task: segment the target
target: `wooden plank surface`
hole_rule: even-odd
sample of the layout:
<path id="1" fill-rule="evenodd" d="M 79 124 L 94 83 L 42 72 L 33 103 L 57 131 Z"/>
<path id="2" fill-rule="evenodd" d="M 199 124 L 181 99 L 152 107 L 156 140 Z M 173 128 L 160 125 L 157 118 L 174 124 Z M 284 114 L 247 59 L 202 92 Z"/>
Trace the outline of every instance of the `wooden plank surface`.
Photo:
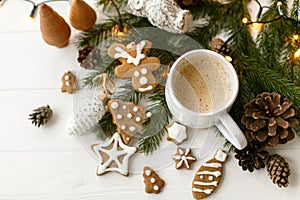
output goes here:
<path id="1" fill-rule="evenodd" d="M 28 17 L 31 10 L 31 5 L 25 2 L 14 0 L 7 0 L 4 6 L 0 8 L 0 54 L 1 62 L 0 85 L 0 200 L 42 200 L 46 199 L 63 200 L 83 200 L 108 199 L 119 200 L 127 198 L 132 200 L 149 199 L 192 199 L 191 190 L 191 183 L 195 172 L 201 164 L 212 156 L 217 148 L 222 148 L 222 140 L 214 145 L 215 135 L 208 138 L 201 136 L 194 143 L 198 160 L 190 171 L 176 170 L 173 163 L 157 172 L 167 182 L 161 194 L 157 195 L 145 194 L 142 174 L 133 170 L 129 177 L 124 177 L 116 173 L 111 173 L 98 177 L 95 174 L 97 162 L 86 150 L 78 138 L 67 135 L 66 130 L 66 122 L 73 109 L 73 96 L 60 93 L 60 79 L 62 74 L 67 68 L 75 72 L 80 69 L 76 61 L 77 51 L 72 42 L 68 47 L 60 49 L 46 45 L 40 36 L 38 16 L 34 21 L 30 21 Z M 300 139 L 298 137 L 287 146 L 282 146 L 271 150 L 284 156 L 290 164 L 292 173 L 289 187 L 280 189 L 270 181 L 265 170 L 252 174 L 242 171 L 237 165 L 237 161 L 231 156 L 225 166 L 225 171 L 222 184 L 215 193 L 209 199 L 215 200 L 238 199 L 248 200 L 252 199 L 293 200 L 300 196 L 299 182 L 300 170 L 299 149 Z M 27 118 L 33 108 L 47 104 L 51 105 L 55 114 L 48 126 L 39 129 L 31 125 Z M 57 2 L 50 5 L 68 21 L 68 3 Z M 257 8 L 252 3 L 251 8 L 254 12 Z M 73 39 L 79 33 L 73 30 Z M 161 157 L 157 162 L 170 158 Z M 90 5 L 93 5 L 93 0 L 89 0 Z M 133 157 L 133 161 L 139 157 Z"/>

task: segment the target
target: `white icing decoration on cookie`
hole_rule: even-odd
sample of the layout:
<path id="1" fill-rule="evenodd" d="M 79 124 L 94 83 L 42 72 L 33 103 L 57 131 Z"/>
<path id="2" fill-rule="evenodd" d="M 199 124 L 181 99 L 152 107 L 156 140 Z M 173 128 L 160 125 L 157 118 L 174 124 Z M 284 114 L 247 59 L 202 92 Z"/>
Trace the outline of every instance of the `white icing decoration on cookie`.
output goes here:
<path id="1" fill-rule="evenodd" d="M 146 115 L 149 119 L 152 115 L 152 113 L 151 112 L 147 112 Z"/>
<path id="2" fill-rule="evenodd" d="M 123 110 L 126 110 L 127 108 L 126 104 L 125 106 L 124 104 L 122 107 Z"/>
<path id="3" fill-rule="evenodd" d="M 148 83 L 148 79 L 146 77 L 142 77 L 139 79 L 139 83 L 143 85 L 147 84 Z"/>
<path id="4" fill-rule="evenodd" d="M 121 120 L 123 117 L 121 114 L 118 114 L 117 117 L 117 119 Z"/>
<path id="5" fill-rule="evenodd" d="M 218 181 L 207 182 L 195 181 L 194 182 L 195 185 L 206 186 L 217 186 L 218 185 Z"/>
<path id="6" fill-rule="evenodd" d="M 177 123 L 178 122 L 174 122 L 172 125 L 167 127 L 168 134 L 169 138 L 170 138 L 175 141 L 175 142 L 179 144 L 183 142 L 183 141 L 187 139 L 186 128 L 186 127 L 182 125 Z"/>
<path id="7" fill-rule="evenodd" d="M 127 63 L 130 64 L 135 64 L 133 65 L 138 66 L 141 60 L 145 58 L 145 55 L 141 53 L 143 49 L 146 44 L 146 42 L 144 40 L 142 41 L 136 45 L 136 56 L 135 58 L 133 57 L 127 52 L 123 49 L 119 47 L 116 47 L 114 51 L 119 52 L 114 54 L 114 58 L 118 59 L 119 58 L 123 58 L 127 59 Z"/>
<path id="8" fill-rule="evenodd" d="M 222 167 L 222 164 L 218 163 L 203 163 L 203 166 L 208 167 L 214 168 L 218 168 Z"/>
<path id="9" fill-rule="evenodd" d="M 195 192 L 203 193 L 207 194 L 211 194 L 213 191 L 213 189 L 207 189 L 203 190 L 198 188 L 192 188 L 192 191 Z"/>
<path id="10" fill-rule="evenodd" d="M 125 124 L 124 126 L 123 124 L 121 127 L 122 130 L 125 130 L 126 128 Z"/>
<path id="11" fill-rule="evenodd" d="M 136 119 L 136 122 L 141 122 L 141 118 L 140 117 L 136 117 L 135 121 Z"/>
<path id="12" fill-rule="evenodd" d="M 215 159 L 221 162 L 224 162 L 226 159 L 228 155 L 226 155 L 228 154 L 221 150 L 218 150 L 215 156 Z"/>
<path id="13" fill-rule="evenodd" d="M 117 110 L 119 106 L 118 102 L 112 102 L 111 104 L 111 108 L 115 110 L 116 108 Z"/>
<path id="14" fill-rule="evenodd" d="M 212 171 L 214 172 L 210 171 L 200 171 L 202 172 L 197 172 L 197 175 L 215 175 L 213 176 L 218 177 L 222 175 L 223 174 L 219 171 Z"/>
<path id="15" fill-rule="evenodd" d="M 134 132 L 136 129 L 136 127 L 132 126 L 128 129 L 132 132 Z"/>
<path id="16" fill-rule="evenodd" d="M 148 70 L 146 68 L 142 68 L 141 71 L 142 74 L 144 75 L 148 73 Z"/>
<path id="17" fill-rule="evenodd" d="M 202 175 L 200 175 L 200 179 L 203 179 L 205 177 Z"/>
<path id="18" fill-rule="evenodd" d="M 127 116 L 127 118 L 131 119 L 132 118 L 132 114 L 130 113 L 128 113 Z"/>
<path id="19" fill-rule="evenodd" d="M 134 72 L 134 77 L 139 77 L 140 75 L 141 74 L 137 71 Z"/>
<path id="20" fill-rule="evenodd" d="M 151 183 L 155 183 L 156 182 L 155 178 L 151 178 L 150 181 Z"/>
<path id="21" fill-rule="evenodd" d="M 124 175 L 128 175 L 128 161 L 131 156 L 135 153 L 137 149 L 135 147 L 131 147 L 124 144 L 120 135 L 117 131 L 109 141 L 103 144 L 99 144 L 92 147 L 97 156 L 99 160 L 98 163 L 97 171 L 97 175 L 100 175 L 106 172 L 113 171 L 119 172 L 120 173 Z M 104 163 L 103 159 L 102 152 L 108 155 L 109 157 Z M 110 166 L 113 161 L 117 166 L 118 167 L 110 167 Z M 124 156 L 122 162 L 120 162 L 120 156 Z M 107 148 L 111 146 L 113 147 L 108 149 Z"/>
<path id="22" fill-rule="evenodd" d="M 151 175 L 151 171 L 150 170 L 146 170 L 145 173 L 146 176 L 150 176 Z"/>
<path id="23" fill-rule="evenodd" d="M 138 112 L 139 108 L 138 110 L 138 107 L 135 106 L 133 109 L 134 112 Z"/>
<path id="24" fill-rule="evenodd" d="M 66 81 L 65 84 L 66 86 L 70 86 L 70 82 L 68 81 Z"/>
<path id="25" fill-rule="evenodd" d="M 154 185 L 153 189 L 157 191 L 158 189 L 159 191 L 159 186 L 155 185 Z"/>
<path id="26" fill-rule="evenodd" d="M 143 88 L 139 88 L 137 89 L 141 92 L 144 92 L 149 91 L 153 89 L 153 86 L 151 85 L 147 86 L 149 87 Z"/>
<path id="27" fill-rule="evenodd" d="M 172 157 L 177 161 L 179 160 L 179 162 L 177 162 L 176 167 L 177 169 L 181 167 L 184 162 L 187 169 L 190 169 L 190 166 L 188 162 L 190 160 L 196 160 L 196 158 L 190 156 L 186 156 L 190 153 L 190 148 L 187 148 L 185 152 L 183 149 L 179 148 L 178 149 L 178 153 L 179 155 L 176 154 L 176 155 Z"/>
<path id="28" fill-rule="evenodd" d="M 71 77 L 67 75 L 63 78 L 66 80 L 69 80 L 70 78 Z"/>
<path id="29" fill-rule="evenodd" d="M 214 179 L 213 176 L 209 176 L 208 179 L 211 181 Z"/>

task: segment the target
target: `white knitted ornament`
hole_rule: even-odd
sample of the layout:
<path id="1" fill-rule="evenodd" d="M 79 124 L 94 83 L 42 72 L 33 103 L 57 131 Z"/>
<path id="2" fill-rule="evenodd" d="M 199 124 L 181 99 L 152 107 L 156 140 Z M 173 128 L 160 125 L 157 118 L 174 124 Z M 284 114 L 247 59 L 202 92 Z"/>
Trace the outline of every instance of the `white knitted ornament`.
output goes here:
<path id="1" fill-rule="evenodd" d="M 75 135 L 81 135 L 88 132 L 89 131 L 93 130 L 104 115 L 106 113 L 107 109 L 104 103 L 105 100 L 104 100 L 98 97 L 102 95 L 86 95 L 88 96 L 84 99 L 82 104 L 76 108 L 67 122 L 67 130 L 68 134 Z"/>

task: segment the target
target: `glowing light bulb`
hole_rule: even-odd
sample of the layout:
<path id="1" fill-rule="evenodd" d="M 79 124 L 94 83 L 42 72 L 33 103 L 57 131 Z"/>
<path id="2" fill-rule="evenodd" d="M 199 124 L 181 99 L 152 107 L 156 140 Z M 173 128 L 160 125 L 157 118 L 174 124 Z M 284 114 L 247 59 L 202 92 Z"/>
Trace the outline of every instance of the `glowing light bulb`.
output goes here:
<path id="1" fill-rule="evenodd" d="M 248 19 L 246 17 L 242 19 L 242 23 L 247 24 L 248 23 Z"/>
<path id="2" fill-rule="evenodd" d="M 282 2 L 278 1 L 277 4 L 277 6 L 282 6 Z"/>
<path id="3" fill-rule="evenodd" d="M 225 58 L 228 62 L 232 62 L 232 58 L 230 56 L 226 55 Z"/>
<path id="4" fill-rule="evenodd" d="M 293 37 L 294 40 L 298 40 L 299 39 L 299 35 L 298 34 L 294 34 Z"/>
<path id="5" fill-rule="evenodd" d="M 300 49 L 298 49 L 294 54 L 294 58 L 296 58 L 296 59 L 300 57 Z"/>

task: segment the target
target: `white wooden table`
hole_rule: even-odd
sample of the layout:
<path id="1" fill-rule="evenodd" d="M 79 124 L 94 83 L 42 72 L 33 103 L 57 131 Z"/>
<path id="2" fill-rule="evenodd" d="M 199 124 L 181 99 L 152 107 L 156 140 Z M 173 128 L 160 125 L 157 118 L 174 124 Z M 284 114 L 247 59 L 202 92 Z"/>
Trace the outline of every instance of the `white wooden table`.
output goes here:
<path id="1" fill-rule="evenodd" d="M 0 10 L 0 54 L 1 62 L 0 85 L 0 200 L 20 199 L 24 200 L 47 199 L 79 199 L 83 200 L 106 199 L 192 199 L 191 190 L 191 183 L 195 172 L 202 163 L 213 155 L 216 149 L 222 147 L 221 140 L 208 155 L 197 161 L 191 171 L 182 170 L 178 171 L 173 165 L 157 171 L 167 184 L 159 195 L 149 195 L 144 192 L 143 177 L 139 174 L 133 174 L 128 177 L 124 177 L 116 173 L 109 173 L 100 177 L 95 176 L 95 171 L 97 163 L 87 152 L 83 147 L 78 138 L 66 134 L 66 121 L 72 110 L 73 96 L 60 92 L 60 79 L 66 68 L 76 72 L 79 68 L 77 61 L 77 49 L 71 44 L 65 48 L 59 49 L 46 45 L 42 39 L 39 30 L 39 17 L 32 21 L 28 17 L 31 10 L 31 4 L 17 0 L 8 0 Z M 222 183 L 218 189 L 209 199 L 273 199 L 280 199 L 291 200 L 298 199 L 300 195 L 300 161 L 299 157 L 300 151 L 300 139 L 298 137 L 287 145 L 271 150 L 284 156 L 289 163 L 291 171 L 289 188 L 280 189 L 272 183 L 264 170 L 252 174 L 242 171 L 238 165 L 232 154 L 225 165 L 225 172 Z M 39 129 L 31 125 L 27 118 L 33 108 L 48 104 L 54 109 L 54 117 L 46 127 Z M 67 19 L 68 9 L 68 4 L 64 2 L 49 4 L 63 16 Z M 73 37 L 77 32 L 73 31 Z"/>

